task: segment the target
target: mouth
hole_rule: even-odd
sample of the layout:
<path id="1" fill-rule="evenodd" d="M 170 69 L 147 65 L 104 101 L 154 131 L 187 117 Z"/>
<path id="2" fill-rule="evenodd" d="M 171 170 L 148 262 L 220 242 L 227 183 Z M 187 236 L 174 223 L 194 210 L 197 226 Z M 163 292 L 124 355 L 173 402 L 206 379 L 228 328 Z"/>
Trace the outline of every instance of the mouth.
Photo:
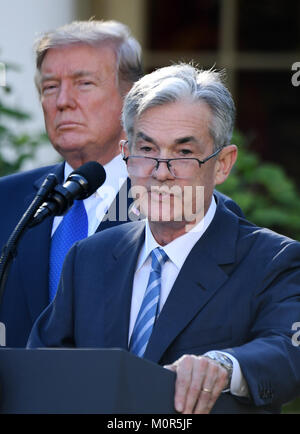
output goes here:
<path id="1" fill-rule="evenodd" d="M 56 128 L 59 130 L 66 129 L 70 129 L 81 126 L 81 124 L 77 122 L 71 121 L 63 121 L 58 124 Z"/>
<path id="2" fill-rule="evenodd" d="M 168 199 L 175 196 L 171 193 L 153 190 L 152 190 L 148 192 L 148 193 L 152 199 L 160 201 Z"/>
<path id="3" fill-rule="evenodd" d="M 152 198 L 159 201 L 177 197 L 180 198 L 182 197 L 182 192 L 181 188 L 177 186 L 173 186 L 172 188 L 165 186 L 157 188 L 152 186 L 152 187 L 148 189 L 148 195 Z"/>

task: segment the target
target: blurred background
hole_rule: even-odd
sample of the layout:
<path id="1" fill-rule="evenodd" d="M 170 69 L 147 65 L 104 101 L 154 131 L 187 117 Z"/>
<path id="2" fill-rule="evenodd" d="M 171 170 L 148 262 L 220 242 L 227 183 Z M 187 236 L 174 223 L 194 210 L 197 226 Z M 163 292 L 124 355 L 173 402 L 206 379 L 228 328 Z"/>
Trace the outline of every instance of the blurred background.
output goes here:
<path id="1" fill-rule="evenodd" d="M 33 80 L 35 68 L 34 64 L 33 43 L 38 34 L 77 19 L 116 19 L 128 25 L 143 47 L 145 72 L 179 61 L 193 61 L 203 68 L 227 69 L 227 84 L 233 95 L 237 108 L 237 117 L 234 141 L 239 147 L 240 155 L 235 170 L 220 190 L 228 194 L 240 204 L 247 218 L 262 226 L 268 226 L 300 241 L 300 173 L 299 166 L 300 124 L 299 120 L 300 106 L 300 67 L 300 0 L 162 0 L 25 0 L 1 1 L 0 28 L 0 76 L 5 66 L 5 85 L 0 86 L 0 176 L 10 173 L 52 163 L 58 159 L 44 133 L 43 118 Z M 297 411 L 297 402 L 287 407 L 284 411 Z"/>
<path id="2" fill-rule="evenodd" d="M 292 65 L 300 59 L 300 4 L 298 0 L 239 0 L 51 0 L 11 0 L 7 2 L 1 1 L 0 30 L 0 60 L 21 69 L 7 69 L 7 82 L 14 90 L 9 100 L 32 116 L 32 121 L 25 124 L 31 130 L 43 129 L 43 119 L 33 82 L 34 68 L 33 43 L 39 33 L 53 28 L 76 19 L 87 19 L 93 16 L 97 19 L 116 19 L 128 24 L 144 48 L 144 66 L 146 72 L 179 60 L 193 60 L 203 67 L 226 68 L 229 86 L 237 105 L 237 129 L 247 136 L 251 149 L 259 153 L 263 160 L 278 163 L 286 167 L 290 175 L 300 188 L 300 174 L 296 148 L 300 141 L 299 104 L 300 88 L 292 85 Z"/>

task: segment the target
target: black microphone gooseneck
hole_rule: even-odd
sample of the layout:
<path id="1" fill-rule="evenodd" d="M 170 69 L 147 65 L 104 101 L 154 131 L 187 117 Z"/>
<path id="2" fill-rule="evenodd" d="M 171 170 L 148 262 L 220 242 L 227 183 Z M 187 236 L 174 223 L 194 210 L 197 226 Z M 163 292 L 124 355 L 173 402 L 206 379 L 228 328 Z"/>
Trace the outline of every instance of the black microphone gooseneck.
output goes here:
<path id="1" fill-rule="evenodd" d="M 55 174 L 50 173 L 46 178 L 42 184 L 33 200 L 13 231 L 7 242 L 3 247 L 2 252 L 0 259 L 0 304 L 2 297 L 6 281 L 8 274 L 9 265 L 11 261 L 16 254 L 16 247 L 18 242 L 23 234 L 29 223 L 32 219 L 37 210 L 45 200 L 58 182 L 57 178 Z"/>
<path id="2" fill-rule="evenodd" d="M 106 178 L 106 174 L 102 165 L 94 161 L 90 161 L 71 173 L 63 185 L 57 185 L 57 177 L 53 174 L 49 174 L 43 183 L 34 199 L 24 214 L 12 233 L 8 241 L 2 249 L 2 254 L 0 258 L 0 305 L 3 294 L 8 274 L 9 265 L 11 261 L 17 254 L 17 244 L 24 232 L 29 227 L 33 227 L 40 223 L 48 216 L 65 214 L 72 205 L 75 199 L 83 200 L 93 194 L 104 182 Z"/>
<path id="3" fill-rule="evenodd" d="M 65 214 L 72 205 L 75 199 L 80 200 L 87 198 L 97 190 L 104 182 L 106 178 L 106 174 L 104 168 L 98 163 L 94 161 L 90 161 L 71 173 L 63 185 L 57 185 L 52 193 L 36 212 L 29 226 L 32 227 L 42 222 L 47 217 L 52 215 L 59 216 Z"/>

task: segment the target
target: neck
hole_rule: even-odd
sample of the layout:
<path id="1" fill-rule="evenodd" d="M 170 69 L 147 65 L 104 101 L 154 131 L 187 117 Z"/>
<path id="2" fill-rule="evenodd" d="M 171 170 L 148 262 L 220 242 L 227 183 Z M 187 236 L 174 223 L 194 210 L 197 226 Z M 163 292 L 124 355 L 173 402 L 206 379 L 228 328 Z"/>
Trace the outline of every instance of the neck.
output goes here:
<path id="1" fill-rule="evenodd" d="M 74 169 L 76 169 L 87 162 L 92 161 L 96 161 L 102 165 L 104 165 L 108 163 L 120 153 L 119 143 L 121 139 L 124 139 L 125 135 L 124 131 L 122 130 L 117 132 L 115 136 L 111 140 L 100 146 L 96 143 L 89 143 L 88 145 L 80 147 L 81 148 L 74 149 L 69 152 L 65 151 L 60 153 L 64 158 L 70 165 Z"/>
<path id="2" fill-rule="evenodd" d="M 120 153 L 119 149 L 117 148 L 108 152 L 103 152 L 87 153 L 83 151 L 74 153 L 67 155 L 64 156 L 69 165 L 75 170 L 76 169 L 87 162 L 92 161 L 96 161 L 102 165 L 104 166 L 104 165 L 108 163 Z"/>
<path id="3" fill-rule="evenodd" d="M 164 221 L 149 221 L 149 226 L 153 236 L 158 243 L 162 246 L 167 245 L 175 239 L 185 234 L 190 231 L 205 217 L 207 213 L 209 208 L 209 204 L 207 202 L 204 206 L 204 212 L 199 212 L 196 217 L 193 221 Z M 211 204 L 211 197 L 209 202 Z"/>
<path id="4" fill-rule="evenodd" d="M 192 222 L 159 222 L 149 221 L 149 226 L 153 236 L 158 243 L 162 246 L 167 245 L 175 239 L 187 233 L 193 228 L 200 222 L 202 217 Z"/>

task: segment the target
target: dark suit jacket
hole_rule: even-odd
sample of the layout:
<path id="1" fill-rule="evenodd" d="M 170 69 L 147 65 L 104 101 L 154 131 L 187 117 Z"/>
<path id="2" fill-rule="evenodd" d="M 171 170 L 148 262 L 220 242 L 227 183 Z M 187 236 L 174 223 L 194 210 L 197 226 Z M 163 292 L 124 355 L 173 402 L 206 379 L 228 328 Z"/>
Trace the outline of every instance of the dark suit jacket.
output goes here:
<path id="1" fill-rule="evenodd" d="M 48 304 L 48 275 L 49 253 L 53 217 L 47 219 L 42 223 L 26 232 L 18 245 L 17 254 L 9 271 L 9 275 L 0 307 L 0 321 L 6 325 L 6 346 L 11 347 L 25 347 L 27 342 L 30 331 L 36 318 Z M 63 183 L 64 169 L 64 163 L 45 167 L 9 176 L 0 179 L 0 195 L 3 205 L 1 218 L 0 241 L 0 250 L 2 248 L 25 211 L 32 201 L 43 181 L 49 173 L 55 173 L 60 183 Z M 119 210 L 119 193 L 115 199 L 117 220 L 113 221 L 108 220 L 102 221 L 97 230 L 97 232 L 124 222 L 118 220 Z M 124 189 L 130 186 L 128 182 L 128 186 L 124 185 Z M 127 196 L 127 190 L 122 192 Z"/>
<path id="2" fill-rule="evenodd" d="M 229 351 L 237 358 L 249 387 L 251 400 L 247 402 L 248 406 L 268 406 L 270 411 L 279 411 L 280 405 L 300 393 L 300 348 L 291 345 L 292 324 L 300 320 L 300 243 L 254 225 L 230 211 L 219 201 L 214 219 L 202 237 L 195 245 L 184 264 L 157 321 L 145 353 L 145 358 L 162 365 L 172 363 L 184 354 L 202 354 L 209 350 L 217 349 Z M 144 239 L 144 222 L 133 222 L 104 231 L 74 245 L 67 256 L 59 289 L 55 300 L 38 319 L 31 333 L 29 347 L 58 347 L 62 346 L 79 347 L 116 347 L 127 349 L 128 332 L 133 279 L 138 255 Z"/>
<path id="3" fill-rule="evenodd" d="M 6 346 L 11 347 L 25 347 L 27 342 L 30 331 L 36 318 L 48 304 L 48 275 L 49 253 L 53 217 L 47 219 L 41 224 L 27 231 L 18 245 L 17 254 L 9 271 L 9 276 L 5 287 L 5 291 L 0 306 L 0 321 L 6 325 Z M 13 230 L 32 201 L 43 181 L 49 173 L 55 173 L 60 183 L 63 183 L 64 171 L 64 163 L 45 167 L 0 178 L 0 197 L 2 201 L 2 206 L 0 232 L 0 251 L 7 241 Z M 119 204 L 126 207 L 126 200 L 130 186 L 129 181 L 117 196 L 110 209 L 115 209 L 116 220 L 107 219 L 102 221 L 97 230 L 101 231 L 129 220 L 128 212 L 122 211 L 119 218 Z M 242 214 L 240 208 L 229 198 L 220 194 L 216 193 L 221 200 L 236 213 Z M 128 199 L 128 206 L 132 203 L 132 199 Z M 122 200 L 118 201 L 121 195 Z"/>

